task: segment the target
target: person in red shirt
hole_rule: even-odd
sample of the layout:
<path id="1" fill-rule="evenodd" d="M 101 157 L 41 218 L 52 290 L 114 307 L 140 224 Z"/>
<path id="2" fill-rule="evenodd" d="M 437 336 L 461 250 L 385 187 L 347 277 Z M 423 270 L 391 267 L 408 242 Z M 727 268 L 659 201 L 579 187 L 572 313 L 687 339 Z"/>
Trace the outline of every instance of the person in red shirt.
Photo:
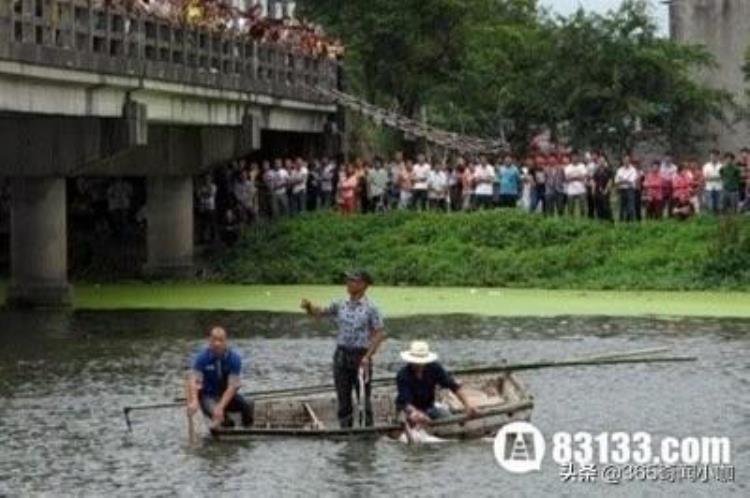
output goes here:
<path id="1" fill-rule="evenodd" d="M 683 220 L 693 215 L 695 211 L 693 204 L 691 201 L 694 193 L 694 177 L 692 173 L 685 163 L 681 163 L 678 169 L 678 174 L 674 177 L 673 184 L 673 201 L 672 216 L 679 219 Z"/>
<path id="2" fill-rule="evenodd" d="M 660 165 L 659 161 L 654 161 L 646 174 L 644 179 L 643 188 L 646 204 L 646 215 L 647 219 L 660 219 L 663 209 L 665 187 L 664 186 L 665 181 L 661 174 L 659 169 Z"/>
<path id="3" fill-rule="evenodd" d="M 340 190 L 341 200 L 340 208 L 342 213 L 347 214 L 355 213 L 357 200 L 357 188 L 359 184 L 359 177 L 356 173 L 353 166 L 350 164 L 347 165 L 339 187 Z"/>

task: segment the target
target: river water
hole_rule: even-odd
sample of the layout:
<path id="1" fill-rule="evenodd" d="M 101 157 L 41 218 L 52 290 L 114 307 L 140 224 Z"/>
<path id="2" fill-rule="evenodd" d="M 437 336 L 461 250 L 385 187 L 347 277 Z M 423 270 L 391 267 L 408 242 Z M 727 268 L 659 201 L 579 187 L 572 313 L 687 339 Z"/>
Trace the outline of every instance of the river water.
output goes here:
<path id="1" fill-rule="evenodd" d="M 536 398 L 532 421 L 545 435 L 549 447 L 553 432 L 649 431 L 653 436 L 729 436 L 736 482 L 676 483 L 630 481 L 616 485 L 599 482 L 562 482 L 559 467 L 546 456 L 541 471 L 517 476 L 498 467 L 489 442 L 470 442 L 411 447 L 388 441 L 328 441 L 284 439 L 221 444 L 204 437 L 196 448 L 187 444 L 184 413 L 178 409 L 134 413 L 134 432 L 128 433 L 122 417 L 122 406 L 163 401 L 182 394 L 181 374 L 190 352 L 201 345 L 203 332 L 213 323 L 225 324 L 246 361 L 244 389 L 260 389 L 329 382 L 333 341 L 330 325 L 312 323 L 299 315 L 254 313 L 160 312 L 0 312 L 0 495 L 99 496 L 202 496 L 219 493 L 238 496 L 534 496 L 725 496 L 750 496 L 750 321 L 704 319 L 534 318 L 486 318 L 457 316 L 393 319 L 386 322 L 390 337 L 376 364 L 376 375 L 385 375 L 399 366 L 398 351 L 415 338 L 427 338 L 449 368 L 541 359 L 667 346 L 675 354 L 699 356 L 699 362 L 565 368 L 531 371 L 521 374 Z"/>

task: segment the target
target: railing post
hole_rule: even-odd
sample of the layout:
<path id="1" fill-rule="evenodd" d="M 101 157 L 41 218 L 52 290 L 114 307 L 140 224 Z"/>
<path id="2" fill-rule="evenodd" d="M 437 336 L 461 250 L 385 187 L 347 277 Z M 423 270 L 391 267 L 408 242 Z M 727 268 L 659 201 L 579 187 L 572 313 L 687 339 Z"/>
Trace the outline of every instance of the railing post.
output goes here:
<path id="1" fill-rule="evenodd" d="M 259 70 L 258 61 L 258 44 L 255 40 L 252 43 L 252 55 L 251 53 L 252 61 L 252 77 L 256 82 L 258 79 L 258 68 Z"/>

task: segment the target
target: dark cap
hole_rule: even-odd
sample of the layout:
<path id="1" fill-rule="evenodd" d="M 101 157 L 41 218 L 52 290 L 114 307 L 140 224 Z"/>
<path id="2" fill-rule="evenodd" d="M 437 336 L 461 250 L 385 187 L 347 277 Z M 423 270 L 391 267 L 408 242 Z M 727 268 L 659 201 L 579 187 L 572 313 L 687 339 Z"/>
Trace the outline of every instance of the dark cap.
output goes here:
<path id="1" fill-rule="evenodd" d="M 361 270 L 355 270 L 349 271 L 344 274 L 347 281 L 348 280 L 361 280 L 369 285 L 373 285 L 373 279 L 369 272 L 359 269 Z"/>

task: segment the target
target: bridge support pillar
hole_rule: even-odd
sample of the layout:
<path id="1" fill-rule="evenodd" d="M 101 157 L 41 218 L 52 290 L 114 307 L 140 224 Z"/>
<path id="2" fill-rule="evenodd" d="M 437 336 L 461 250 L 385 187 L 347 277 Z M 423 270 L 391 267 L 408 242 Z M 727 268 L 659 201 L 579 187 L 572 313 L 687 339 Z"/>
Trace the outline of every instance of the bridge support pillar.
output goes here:
<path id="1" fill-rule="evenodd" d="M 193 272 L 193 239 L 194 233 L 193 210 L 193 181 L 191 176 L 154 176 L 147 178 L 147 261 L 143 271 L 146 275 L 157 278 L 178 278 L 191 276 Z"/>
<path id="2" fill-rule="evenodd" d="M 17 307 L 55 307 L 71 305 L 72 292 L 67 278 L 66 186 L 64 177 L 16 177 L 12 179 L 11 202 L 11 278 L 7 299 L 7 305 Z"/>

